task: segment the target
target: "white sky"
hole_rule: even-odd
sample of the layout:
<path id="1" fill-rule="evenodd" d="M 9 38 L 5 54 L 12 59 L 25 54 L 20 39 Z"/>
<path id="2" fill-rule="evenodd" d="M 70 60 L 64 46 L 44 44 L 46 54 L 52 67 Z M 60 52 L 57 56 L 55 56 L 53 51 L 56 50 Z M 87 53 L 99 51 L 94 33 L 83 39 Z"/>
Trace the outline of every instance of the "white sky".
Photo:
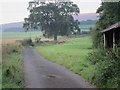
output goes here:
<path id="1" fill-rule="evenodd" d="M 28 2 L 32 0 L 0 0 L 0 24 L 7 23 L 16 22 L 23 21 L 26 16 L 27 18 L 28 14 L 27 8 L 28 6 Z M 70 0 L 77 4 L 80 9 L 80 13 L 95 13 L 97 8 L 100 6 L 101 0 Z"/>

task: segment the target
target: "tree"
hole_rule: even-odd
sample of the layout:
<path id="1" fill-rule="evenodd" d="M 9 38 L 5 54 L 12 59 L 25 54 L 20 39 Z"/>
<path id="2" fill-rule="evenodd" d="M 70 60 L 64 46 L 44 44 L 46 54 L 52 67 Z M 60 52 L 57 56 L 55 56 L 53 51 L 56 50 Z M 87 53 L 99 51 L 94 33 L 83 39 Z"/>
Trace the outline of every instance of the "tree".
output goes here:
<path id="1" fill-rule="evenodd" d="M 102 2 L 101 6 L 98 8 L 96 13 L 100 14 L 99 15 L 99 20 L 97 22 L 95 27 L 93 31 L 93 46 L 96 47 L 100 47 L 101 45 L 102 43 L 103 45 L 103 35 L 99 32 L 102 30 L 119 21 L 120 21 L 120 11 L 119 13 L 120 9 L 120 2 Z"/>
<path id="2" fill-rule="evenodd" d="M 97 80 L 94 80 L 95 82 L 96 83 L 101 86 L 101 85 L 103 86 L 107 86 L 108 84 L 112 85 L 113 84 L 115 88 L 115 84 L 118 89 L 120 88 L 120 68 L 119 70 L 120 62 L 120 52 L 119 47 L 117 51 L 108 50 L 104 49 L 103 51 L 100 47 L 97 52 L 96 51 L 90 54 L 91 60 L 92 61 L 94 62 L 95 60 L 97 66 L 96 67 L 96 71 L 98 71 L 95 79 Z M 97 22 L 95 27 L 93 31 L 93 43 L 94 47 L 98 48 L 99 47 L 103 44 L 103 35 L 100 31 L 119 21 L 120 21 L 120 2 L 102 2 L 101 6 L 98 8 L 97 13 L 99 13 L 99 20 Z M 96 57 L 97 56 L 99 57 Z"/>
<path id="3" fill-rule="evenodd" d="M 79 9 L 76 4 L 73 4 L 73 2 L 60 2 L 60 0 L 57 1 L 59 2 L 49 2 L 51 3 L 45 2 L 41 2 L 38 0 L 39 1 L 33 0 L 35 1 L 29 2 L 29 7 L 28 9 L 30 10 L 30 14 L 28 18 L 28 22 L 31 23 L 28 25 L 31 25 L 31 28 L 36 28 L 41 27 L 42 29 L 43 34 L 48 37 L 53 36 L 55 41 L 56 39 L 57 41 L 57 36 L 60 35 L 68 35 L 72 32 L 74 32 L 74 29 L 78 29 L 80 31 L 78 27 L 78 21 L 76 22 L 72 16 L 74 14 L 78 15 L 77 14 L 79 13 Z M 26 24 L 26 21 L 25 22 Z"/>
<path id="4" fill-rule="evenodd" d="M 30 27 L 28 20 L 28 18 L 24 18 L 23 28 L 25 28 L 25 31 L 28 31 Z"/>

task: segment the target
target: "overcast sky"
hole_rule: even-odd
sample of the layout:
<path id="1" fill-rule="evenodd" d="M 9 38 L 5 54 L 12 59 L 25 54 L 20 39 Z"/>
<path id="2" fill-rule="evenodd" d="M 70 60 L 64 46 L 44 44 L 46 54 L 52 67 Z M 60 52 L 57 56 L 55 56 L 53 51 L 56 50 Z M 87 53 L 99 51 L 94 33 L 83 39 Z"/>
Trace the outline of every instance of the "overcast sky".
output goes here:
<path id="1" fill-rule="evenodd" d="M 27 18 L 28 14 L 27 8 L 28 6 L 28 2 L 32 0 L 0 0 L 0 24 L 7 23 L 16 22 L 23 21 L 26 16 Z M 70 0 L 77 4 L 80 9 L 80 13 L 95 13 L 97 8 L 100 6 L 101 2 L 101 0 Z"/>

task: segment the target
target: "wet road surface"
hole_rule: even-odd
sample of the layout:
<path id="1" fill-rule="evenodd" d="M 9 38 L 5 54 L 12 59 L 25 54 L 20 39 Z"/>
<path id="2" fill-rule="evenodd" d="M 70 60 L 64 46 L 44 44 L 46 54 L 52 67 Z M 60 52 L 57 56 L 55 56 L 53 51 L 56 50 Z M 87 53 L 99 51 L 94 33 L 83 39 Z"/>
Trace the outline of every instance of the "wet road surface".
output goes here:
<path id="1" fill-rule="evenodd" d="M 41 56 L 40 55 L 34 48 L 28 48 L 24 50 L 23 57 L 24 70 L 25 76 L 26 88 L 91 88 L 95 87 L 91 85 L 87 82 L 81 77 L 79 75 L 75 74 L 69 70 L 57 64 L 51 62 L 45 59 Z"/>

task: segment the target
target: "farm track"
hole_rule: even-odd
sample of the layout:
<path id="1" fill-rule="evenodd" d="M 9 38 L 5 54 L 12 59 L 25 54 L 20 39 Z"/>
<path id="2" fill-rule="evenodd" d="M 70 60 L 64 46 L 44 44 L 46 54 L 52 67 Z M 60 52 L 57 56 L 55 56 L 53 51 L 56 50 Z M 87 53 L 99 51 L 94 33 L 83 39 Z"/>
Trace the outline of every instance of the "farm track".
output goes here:
<path id="1" fill-rule="evenodd" d="M 26 88 L 93 88 L 96 86 L 91 85 L 81 77 L 76 74 L 73 74 L 72 72 L 65 68 L 57 64 L 51 62 L 45 59 L 41 56 L 39 54 L 34 48 L 28 48 L 24 50 L 23 55 L 24 59 L 23 57 L 24 69 L 26 85 Z"/>

